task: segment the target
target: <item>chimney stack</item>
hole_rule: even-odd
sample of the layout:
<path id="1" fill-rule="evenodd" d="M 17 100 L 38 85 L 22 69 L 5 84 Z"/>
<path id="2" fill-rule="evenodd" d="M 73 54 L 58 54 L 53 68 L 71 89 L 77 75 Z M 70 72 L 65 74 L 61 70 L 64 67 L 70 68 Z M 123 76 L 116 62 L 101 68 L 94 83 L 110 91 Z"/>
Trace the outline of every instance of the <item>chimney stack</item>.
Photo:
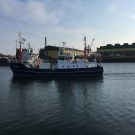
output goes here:
<path id="1" fill-rule="evenodd" d="M 46 36 L 45 39 L 45 48 L 47 45 Z"/>

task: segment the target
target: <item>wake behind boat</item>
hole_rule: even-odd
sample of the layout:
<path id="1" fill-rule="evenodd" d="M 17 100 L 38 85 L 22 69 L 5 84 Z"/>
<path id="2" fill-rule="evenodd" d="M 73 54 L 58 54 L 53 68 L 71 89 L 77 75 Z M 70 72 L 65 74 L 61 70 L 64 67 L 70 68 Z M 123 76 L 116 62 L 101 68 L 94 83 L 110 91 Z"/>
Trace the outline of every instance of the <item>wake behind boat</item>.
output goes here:
<path id="1" fill-rule="evenodd" d="M 34 58 L 30 47 L 24 51 L 22 51 L 22 42 L 22 38 L 20 33 L 19 38 L 19 43 L 20 47 L 18 50 L 18 59 L 10 60 L 10 67 L 12 71 L 14 76 L 21 77 L 45 77 L 43 78 L 52 77 L 79 77 L 83 76 L 88 77 L 102 77 L 103 73 L 103 68 L 100 63 L 97 63 L 97 61 L 95 57 L 94 58 L 95 54 L 93 54 L 87 49 L 90 47 L 87 47 L 86 42 L 86 37 L 84 37 L 84 56 L 82 59 L 76 58 L 78 59 L 73 59 L 73 57 L 70 53 L 66 54 L 64 54 L 64 47 L 59 47 L 59 50 L 57 60 L 54 62 L 46 60 L 43 60 L 38 58 Z"/>

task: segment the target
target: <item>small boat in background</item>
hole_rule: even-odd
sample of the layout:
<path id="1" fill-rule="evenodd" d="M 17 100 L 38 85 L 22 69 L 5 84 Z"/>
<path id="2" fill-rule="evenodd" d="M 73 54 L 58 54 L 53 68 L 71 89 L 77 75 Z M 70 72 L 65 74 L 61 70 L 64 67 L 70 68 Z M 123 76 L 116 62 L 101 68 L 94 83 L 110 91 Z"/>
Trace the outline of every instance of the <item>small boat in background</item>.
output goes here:
<path id="1" fill-rule="evenodd" d="M 27 49 L 22 49 L 22 38 L 20 33 L 19 38 L 19 43 L 20 47 L 18 50 L 18 58 L 13 60 L 11 60 L 9 61 L 11 70 L 12 70 L 14 76 L 21 77 L 45 77 L 43 78 L 52 77 L 85 77 L 102 77 L 103 73 L 103 68 L 101 65 L 101 63 L 97 63 L 97 61 L 94 54 L 89 51 L 87 51 L 86 38 L 85 36 L 84 39 L 84 57 L 81 59 L 73 59 L 73 57 L 70 53 L 68 54 L 64 54 L 64 47 L 60 47 L 59 50 L 57 59 L 55 62 L 47 61 L 49 60 L 43 61 L 45 60 L 40 59 L 34 55 L 31 48 L 30 47 Z M 88 56 L 93 56 L 88 58 Z"/>

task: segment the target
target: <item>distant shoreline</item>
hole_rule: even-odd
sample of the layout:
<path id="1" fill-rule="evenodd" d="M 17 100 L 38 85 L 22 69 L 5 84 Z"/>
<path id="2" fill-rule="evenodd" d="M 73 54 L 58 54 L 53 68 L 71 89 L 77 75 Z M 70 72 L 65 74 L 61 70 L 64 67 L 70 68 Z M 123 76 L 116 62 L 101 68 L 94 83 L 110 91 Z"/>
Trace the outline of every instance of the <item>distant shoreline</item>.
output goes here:
<path id="1" fill-rule="evenodd" d="M 135 57 L 103 57 L 102 59 L 102 63 L 134 63 L 135 61 Z"/>
<path id="2" fill-rule="evenodd" d="M 0 61 L 0 66 L 9 66 L 9 64 L 8 59 L 4 58 L 1 58 Z"/>

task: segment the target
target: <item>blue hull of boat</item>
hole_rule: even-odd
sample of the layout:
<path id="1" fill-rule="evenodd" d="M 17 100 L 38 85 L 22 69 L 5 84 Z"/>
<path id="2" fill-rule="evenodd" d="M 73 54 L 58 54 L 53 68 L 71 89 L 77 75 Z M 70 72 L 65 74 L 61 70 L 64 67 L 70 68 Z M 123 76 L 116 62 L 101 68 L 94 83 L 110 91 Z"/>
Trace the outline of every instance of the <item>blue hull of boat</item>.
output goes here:
<path id="1" fill-rule="evenodd" d="M 19 76 L 17 77 L 21 76 L 26 77 L 24 76 L 31 77 L 66 77 L 64 76 L 69 77 L 79 76 L 82 77 L 80 76 L 95 77 L 102 77 L 103 73 L 103 67 L 101 66 L 94 67 L 88 68 L 82 68 L 66 69 L 53 69 L 55 70 L 49 69 L 41 69 L 29 68 L 25 67 L 25 65 L 24 64 L 16 63 L 10 63 L 10 66 L 14 76 Z"/>

